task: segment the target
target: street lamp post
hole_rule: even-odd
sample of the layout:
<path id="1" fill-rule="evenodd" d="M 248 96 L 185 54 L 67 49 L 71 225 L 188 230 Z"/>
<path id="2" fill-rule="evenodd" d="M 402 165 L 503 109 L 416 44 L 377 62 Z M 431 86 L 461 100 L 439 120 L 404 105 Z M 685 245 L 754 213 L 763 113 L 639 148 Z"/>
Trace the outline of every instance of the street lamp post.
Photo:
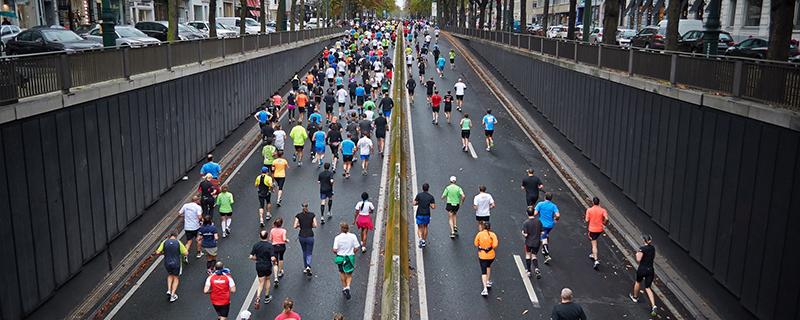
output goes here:
<path id="1" fill-rule="evenodd" d="M 718 44 L 721 24 L 720 21 L 721 0 L 710 0 L 708 6 L 708 16 L 704 27 L 708 31 L 704 33 L 703 40 L 703 48 L 706 55 L 718 55 Z"/>
<path id="2" fill-rule="evenodd" d="M 102 0 L 102 18 L 101 27 L 103 42 L 104 47 L 112 47 L 116 45 L 115 41 L 117 36 L 116 37 L 114 26 L 115 26 L 114 17 L 114 13 L 112 9 L 111 10 L 110 0 Z"/>

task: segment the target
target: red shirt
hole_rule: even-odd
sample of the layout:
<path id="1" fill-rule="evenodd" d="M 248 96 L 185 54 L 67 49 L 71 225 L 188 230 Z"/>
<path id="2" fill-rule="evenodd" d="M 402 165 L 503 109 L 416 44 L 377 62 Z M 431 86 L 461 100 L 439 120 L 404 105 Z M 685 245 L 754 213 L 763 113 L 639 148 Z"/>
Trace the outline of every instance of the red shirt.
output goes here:
<path id="1" fill-rule="evenodd" d="M 206 281 L 206 285 L 210 287 L 210 298 L 212 305 L 221 306 L 230 304 L 230 288 L 234 286 L 234 282 L 232 278 L 228 275 L 224 274 L 220 275 L 215 273 L 208 277 Z"/>
<path id="2" fill-rule="evenodd" d="M 434 107 L 439 107 L 441 103 L 443 97 L 437 94 L 435 94 L 431 96 L 431 102 Z"/>
<path id="3" fill-rule="evenodd" d="M 275 320 L 285 320 L 292 319 L 301 320 L 301 316 L 298 314 L 292 311 L 291 311 L 287 314 L 283 312 L 279 314 L 279 315 L 275 317 Z"/>

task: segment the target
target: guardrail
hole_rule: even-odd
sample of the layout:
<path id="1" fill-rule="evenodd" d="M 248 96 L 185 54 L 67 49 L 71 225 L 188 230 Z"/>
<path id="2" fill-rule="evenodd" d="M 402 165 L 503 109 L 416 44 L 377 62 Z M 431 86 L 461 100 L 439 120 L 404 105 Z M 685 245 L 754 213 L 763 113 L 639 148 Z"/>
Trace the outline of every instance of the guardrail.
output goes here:
<path id="1" fill-rule="evenodd" d="M 207 39 L 170 42 L 138 48 L 109 48 L 79 51 L 74 53 L 61 52 L 0 57 L 0 105 L 15 103 L 21 98 L 59 91 L 67 93 L 72 88 L 115 79 L 129 79 L 134 75 L 160 70 L 169 70 L 176 66 L 198 63 L 214 59 L 257 51 L 289 43 L 335 34 L 343 30 L 340 28 L 325 28 L 252 35 L 247 35 L 231 38 Z"/>
<path id="2" fill-rule="evenodd" d="M 710 56 L 680 52 L 624 47 L 615 45 L 595 44 L 580 41 L 549 38 L 525 34 L 454 27 L 446 27 L 445 31 L 508 45 L 561 60 L 624 72 L 628 74 L 666 81 L 675 86 L 683 86 L 712 91 L 716 93 L 760 102 L 800 112 L 800 64 L 723 56 Z"/>

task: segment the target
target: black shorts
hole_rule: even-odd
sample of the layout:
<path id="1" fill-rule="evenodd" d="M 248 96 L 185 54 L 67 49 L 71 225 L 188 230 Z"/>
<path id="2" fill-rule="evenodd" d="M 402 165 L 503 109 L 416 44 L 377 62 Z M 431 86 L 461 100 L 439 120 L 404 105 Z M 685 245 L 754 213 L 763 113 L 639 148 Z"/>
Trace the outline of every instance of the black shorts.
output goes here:
<path id="1" fill-rule="evenodd" d="M 344 102 L 339 102 L 338 104 L 340 108 L 344 108 L 346 103 Z"/>
<path id="2" fill-rule="evenodd" d="M 433 92 L 427 91 L 426 92 L 427 97 L 431 97 L 433 94 Z"/>
<path id="3" fill-rule="evenodd" d="M 490 216 L 476 216 L 476 221 L 481 222 L 489 222 L 490 220 Z"/>
<path id="4" fill-rule="evenodd" d="M 456 99 L 459 100 L 463 101 L 464 97 L 464 95 L 456 95 Z"/>
<path id="5" fill-rule="evenodd" d="M 454 213 L 457 213 L 460 207 L 460 205 L 456 204 L 451 204 L 447 203 L 445 209 L 446 207 L 446 211 Z"/>
<path id="6" fill-rule="evenodd" d="M 413 95 L 415 91 L 415 89 L 409 88 L 407 88 L 408 93 L 411 95 Z"/>
<path id="7" fill-rule="evenodd" d="M 284 185 L 285 181 L 285 177 L 278 177 L 274 178 L 275 181 L 278 186 L 279 191 L 280 190 L 283 190 Z"/>
<path id="8" fill-rule="evenodd" d="M 352 162 L 353 158 L 353 155 L 343 155 L 343 162 Z"/>
<path id="9" fill-rule="evenodd" d="M 479 262 L 481 270 L 481 274 L 483 275 L 487 274 L 487 271 L 491 266 L 494 260 L 495 259 L 484 260 L 486 259 L 479 259 Z"/>
<path id="10" fill-rule="evenodd" d="M 321 191 L 320 194 L 320 200 L 328 199 L 332 199 L 334 195 L 334 194 L 332 190 L 328 191 Z"/>
<path id="11" fill-rule="evenodd" d="M 597 240 L 598 238 L 603 232 L 588 232 L 588 237 L 589 235 L 590 240 Z"/>
<path id="12" fill-rule="evenodd" d="M 198 234 L 198 230 L 185 230 L 185 237 L 186 241 L 193 240 L 194 240 L 197 238 Z"/>
<path id="13" fill-rule="evenodd" d="M 472 131 L 468 130 L 462 130 L 461 133 L 461 137 L 466 139 L 470 138 L 470 132 Z"/>
<path id="14" fill-rule="evenodd" d="M 365 100 L 364 97 L 365 96 L 357 96 L 356 99 L 356 104 L 360 106 L 361 105 L 363 105 Z"/>
<path id="15" fill-rule="evenodd" d="M 449 59 L 450 64 L 454 64 L 455 60 L 456 59 L 451 59 L 453 58 Z"/>
<path id="16" fill-rule="evenodd" d="M 302 152 L 304 149 L 304 145 L 295 145 L 294 147 L 296 152 Z"/>
<path id="17" fill-rule="evenodd" d="M 484 130 L 485 136 L 488 137 L 492 137 L 493 135 L 493 131 L 495 130 Z"/>
<path id="18" fill-rule="evenodd" d="M 270 194 L 264 195 L 259 195 L 258 199 L 259 201 L 260 208 L 264 208 L 266 204 L 270 204 L 271 202 L 271 192 Z"/>
<path id="19" fill-rule="evenodd" d="M 335 145 L 329 144 L 329 148 L 334 158 L 338 158 L 339 156 L 338 157 L 340 147 L 339 145 Z"/>
<path id="20" fill-rule="evenodd" d="M 169 275 L 176 276 L 180 276 L 182 272 L 182 263 L 180 262 L 175 263 L 177 264 L 164 264 L 166 270 L 168 274 Z"/>
<path id="21" fill-rule="evenodd" d="M 435 113 L 439 113 L 440 109 L 438 106 L 432 106 L 432 112 Z"/>
<path id="22" fill-rule="evenodd" d="M 445 104 L 444 107 L 444 112 L 447 113 L 451 112 L 452 110 L 452 104 Z"/>
<path id="23" fill-rule="evenodd" d="M 272 265 L 263 265 L 257 264 L 256 266 L 257 276 L 260 277 L 267 277 L 272 275 Z"/>
<path id="24" fill-rule="evenodd" d="M 273 246 L 273 251 L 274 255 L 278 261 L 283 261 L 284 259 L 284 254 L 286 250 L 286 245 L 284 244 L 276 244 L 274 245 Z"/>
<path id="25" fill-rule="evenodd" d="M 636 273 L 636 282 L 639 282 L 645 288 L 650 288 L 654 279 L 654 271 L 650 269 L 638 269 Z"/>
<path id="26" fill-rule="evenodd" d="M 535 246 L 529 246 L 525 245 L 525 252 L 528 253 L 535 255 L 537 254 L 540 248 L 540 246 L 539 245 Z"/>
<path id="27" fill-rule="evenodd" d="M 538 201 L 538 192 L 535 194 L 527 194 L 526 197 L 526 204 L 529 206 L 535 206 Z"/>
<path id="28" fill-rule="evenodd" d="M 375 137 L 378 139 L 385 139 L 386 135 L 386 131 L 376 131 L 375 133 Z"/>
<path id="29" fill-rule="evenodd" d="M 230 305 L 231 304 L 225 304 L 227 305 L 217 306 L 219 305 L 214 305 L 214 308 L 218 316 L 227 318 L 229 313 Z"/>
<path id="30" fill-rule="evenodd" d="M 222 216 L 231 217 L 233 214 L 232 210 L 231 212 L 227 212 L 227 213 L 220 212 L 220 216 Z"/>

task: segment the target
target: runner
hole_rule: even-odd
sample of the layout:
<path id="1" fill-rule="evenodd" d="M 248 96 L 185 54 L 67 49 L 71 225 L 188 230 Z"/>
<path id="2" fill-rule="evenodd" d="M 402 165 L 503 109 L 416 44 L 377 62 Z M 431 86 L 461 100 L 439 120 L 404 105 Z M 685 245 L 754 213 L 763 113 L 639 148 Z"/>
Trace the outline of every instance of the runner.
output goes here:
<path id="1" fill-rule="evenodd" d="M 429 192 L 429 185 L 427 182 L 422 184 L 422 191 L 415 196 L 413 204 L 417 206 L 416 213 L 417 232 L 420 239 L 418 244 L 420 248 L 426 247 L 427 243 L 428 226 L 430 222 L 431 210 L 436 208 L 435 199 Z"/>
<path id="2" fill-rule="evenodd" d="M 259 235 L 260 241 L 253 245 L 250 254 L 249 259 L 255 261 L 258 285 L 255 297 L 254 307 L 255 311 L 260 309 L 260 298 L 263 290 L 265 293 L 263 301 L 265 305 L 272 301 L 272 297 L 270 294 L 270 282 L 273 271 L 273 266 L 277 261 L 274 255 L 274 247 L 269 241 L 269 233 L 265 230 L 260 230 Z"/>
<path id="3" fill-rule="evenodd" d="M 492 287 L 491 274 L 491 266 L 496 256 L 495 250 L 499 245 L 499 241 L 495 233 L 491 229 L 491 224 L 487 221 L 481 221 L 479 224 L 479 230 L 476 235 L 474 240 L 474 244 L 478 249 L 478 255 L 481 272 L 481 278 L 483 285 L 482 296 L 488 296 L 488 289 Z"/>
<path id="4" fill-rule="evenodd" d="M 305 90 L 300 90 L 299 93 L 296 98 L 296 103 L 298 111 L 298 120 L 301 121 L 305 118 L 305 114 L 307 105 L 308 105 L 309 99 L 305 92 Z"/>
<path id="5" fill-rule="evenodd" d="M 198 259 L 203 256 L 200 243 L 198 237 L 198 231 L 201 226 L 203 211 L 200 205 L 200 197 L 196 195 L 192 197 L 192 201 L 183 205 L 179 211 L 179 215 L 184 217 L 184 231 L 187 250 L 191 248 L 192 240 L 198 240 L 196 247 L 197 249 L 197 253 L 196 258 Z M 188 258 L 184 256 L 184 262 L 188 264 Z"/>
<path id="6" fill-rule="evenodd" d="M 418 62 L 417 64 L 419 77 L 419 81 L 421 85 L 424 84 L 425 71 L 426 67 L 425 59 L 418 58 Z"/>
<path id="7" fill-rule="evenodd" d="M 554 305 L 551 314 L 551 319 L 556 320 L 586 320 L 587 318 L 581 306 L 576 303 L 573 303 L 573 293 L 571 289 L 567 288 L 563 288 L 560 295 L 561 300 L 560 304 Z"/>
<path id="8" fill-rule="evenodd" d="M 294 90 L 293 90 L 288 93 L 288 94 L 286 98 L 287 103 L 286 104 L 288 115 L 287 115 L 290 120 L 295 118 L 295 111 L 297 106 L 296 103 L 296 98 L 297 96 Z"/>
<path id="9" fill-rule="evenodd" d="M 368 170 L 369 159 L 373 149 L 373 144 L 371 140 L 368 135 L 364 135 L 358 142 L 357 145 L 359 149 L 360 158 L 362 161 L 362 175 L 367 176 Z"/>
<path id="10" fill-rule="evenodd" d="M 339 160 L 339 151 L 342 140 L 341 126 L 336 122 L 336 118 L 334 116 L 333 121 L 330 126 L 326 137 L 328 146 L 329 146 L 332 156 L 332 168 L 331 172 L 335 174 L 336 170 L 336 165 Z"/>
<path id="11" fill-rule="evenodd" d="M 316 129 L 312 137 L 312 141 L 314 148 L 314 158 L 312 159 L 312 163 L 318 163 L 318 169 L 322 167 L 322 163 L 325 155 L 326 134 L 323 130 L 321 125 L 315 125 Z"/>
<path id="12" fill-rule="evenodd" d="M 455 62 L 456 54 L 455 50 L 451 49 L 449 52 L 449 61 L 451 66 L 451 70 L 454 70 L 455 68 Z"/>
<path id="13" fill-rule="evenodd" d="M 358 122 L 358 130 L 361 136 L 366 136 L 370 137 L 372 136 L 372 132 L 373 126 L 371 119 L 369 119 L 367 114 L 361 114 L 360 118 L 362 119 Z"/>
<path id="14" fill-rule="evenodd" d="M 356 104 L 359 109 L 364 105 L 366 94 L 366 90 L 363 86 L 363 84 L 359 83 L 355 89 L 353 91 L 356 100 Z"/>
<path id="15" fill-rule="evenodd" d="M 332 213 L 331 208 L 334 195 L 333 189 L 334 181 L 334 175 L 330 170 L 330 163 L 325 163 L 323 171 L 319 173 L 318 177 L 318 181 L 320 193 L 320 213 L 321 223 L 324 224 L 326 219 L 325 218 L 325 206 L 327 202 L 328 212 L 327 219 L 332 219 Z"/>
<path id="16" fill-rule="evenodd" d="M 438 90 L 437 90 L 433 92 L 433 94 L 429 96 L 429 101 L 431 106 L 432 114 L 432 124 L 437 125 L 438 125 L 439 121 L 438 122 L 440 106 L 443 99 L 442 98 L 439 94 Z M 433 81 L 429 81 L 429 83 L 431 82 Z"/>
<path id="17" fill-rule="evenodd" d="M 373 122 L 375 130 L 375 136 L 378 142 L 378 152 L 382 157 L 384 154 L 384 149 L 385 139 L 386 135 L 389 130 L 389 126 L 387 118 L 383 114 L 379 114 L 378 118 L 376 118 Z"/>
<path id="18" fill-rule="evenodd" d="M 259 123 L 259 127 L 262 129 L 270 124 L 270 121 L 272 117 L 271 113 L 268 110 L 268 108 L 264 108 L 256 113 L 254 117 L 258 122 Z"/>
<path id="19" fill-rule="evenodd" d="M 283 277 L 284 271 L 284 256 L 286 249 L 286 243 L 288 242 L 287 231 L 283 226 L 283 218 L 279 217 L 273 222 L 273 227 L 269 233 L 269 241 L 272 243 L 274 256 L 277 261 L 274 279 L 274 284 L 275 288 L 279 288 L 279 278 Z"/>
<path id="20" fill-rule="evenodd" d="M 350 286 L 355 265 L 355 254 L 360 245 L 355 234 L 349 233 L 349 224 L 342 222 L 340 225 L 340 234 L 335 237 L 332 250 L 336 256 L 334 261 L 338 268 L 339 272 L 339 277 L 343 287 L 342 292 L 347 300 L 351 299 Z"/>
<path id="21" fill-rule="evenodd" d="M 212 173 L 207 173 L 202 181 L 199 186 L 200 195 L 201 199 L 201 204 L 204 214 L 209 215 L 213 215 L 213 210 L 215 203 L 215 197 L 218 191 L 216 187 L 212 181 L 213 178 Z"/>
<path id="22" fill-rule="evenodd" d="M 275 91 L 272 96 L 271 99 L 271 107 L 272 109 L 270 113 L 272 116 L 271 121 L 275 121 L 277 116 L 277 112 L 279 111 L 282 106 L 282 102 L 283 98 L 278 91 Z"/>
<path id="23" fill-rule="evenodd" d="M 552 230 L 560 217 L 560 214 L 556 205 L 552 201 L 552 194 L 548 192 L 545 195 L 545 201 L 537 203 L 534 209 L 535 210 L 534 214 L 538 216 L 543 228 L 541 239 L 542 239 L 542 251 L 545 258 L 544 263 L 548 264 L 552 259 L 550 255 L 549 244 L 549 234 Z"/>
<path id="24" fill-rule="evenodd" d="M 348 180 L 350 176 L 350 170 L 352 166 L 353 157 L 355 148 L 356 148 L 356 144 L 352 140 L 352 134 L 348 131 L 347 138 L 341 144 L 341 149 L 343 160 L 343 176 Z"/>
<path id="25" fill-rule="evenodd" d="M 284 151 L 285 147 L 285 140 L 287 135 L 285 131 L 283 130 L 282 129 L 281 125 L 276 123 L 275 127 L 275 131 L 273 132 L 274 140 L 274 145 L 277 151 Z"/>
<path id="26" fill-rule="evenodd" d="M 592 201 L 594 205 L 586 210 L 585 221 L 588 225 L 588 234 L 592 249 L 592 251 L 589 255 L 590 259 L 594 260 L 593 267 L 596 271 L 600 265 L 598 253 L 597 242 L 598 237 L 604 232 L 604 226 L 608 224 L 609 221 L 607 211 L 599 205 L 600 201 L 598 197 L 594 197 Z"/>
<path id="27" fill-rule="evenodd" d="M 407 81 L 406 82 L 406 86 L 409 98 L 411 102 L 410 105 L 413 107 L 414 92 L 416 87 L 416 83 L 412 77 L 408 77 Z"/>
<path id="28" fill-rule="evenodd" d="M 533 207 L 529 206 L 527 209 L 527 215 L 528 219 L 522 224 L 522 234 L 525 239 L 525 263 L 527 275 L 531 277 L 531 263 L 534 267 L 534 272 L 538 280 L 541 279 L 541 273 L 538 264 L 537 257 L 541 242 L 542 230 L 542 225 L 539 219 L 535 218 Z"/>
<path id="29" fill-rule="evenodd" d="M 289 135 L 292 140 L 295 149 L 295 153 L 293 155 L 293 161 L 297 162 L 298 167 L 301 167 L 303 162 L 303 151 L 306 139 L 308 139 L 308 133 L 306 129 L 302 125 L 302 121 L 296 121 L 295 127 L 292 128 Z"/>
<path id="30" fill-rule="evenodd" d="M 464 113 L 463 117 L 460 121 L 461 132 L 462 148 L 463 152 L 469 152 L 469 147 L 470 143 L 469 139 L 472 126 L 472 123 L 468 113 Z"/>
<path id="31" fill-rule="evenodd" d="M 461 204 L 465 198 L 465 195 L 461 187 L 456 184 L 456 177 L 452 175 L 449 179 L 450 183 L 444 190 L 440 199 L 446 200 L 446 206 L 445 208 L 449 215 L 450 238 L 453 239 L 458 235 L 457 218 L 457 213 Z"/>
<path id="32" fill-rule="evenodd" d="M 534 169 L 530 168 L 526 170 L 527 177 L 522 180 L 522 184 L 521 188 L 525 191 L 526 199 L 526 206 L 535 206 L 538 201 L 539 191 L 543 190 L 544 186 L 541 181 L 538 177 L 534 175 Z"/>
<path id="33" fill-rule="evenodd" d="M 632 293 L 629 294 L 629 298 L 635 303 L 637 303 L 640 290 L 643 286 L 648 297 L 651 307 L 651 311 L 650 315 L 654 318 L 657 314 L 657 308 L 655 302 L 655 298 L 651 286 L 655 276 L 654 269 L 654 261 L 656 253 L 656 249 L 652 244 L 652 237 L 649 235 L 643 235 L 642 237 L 644 245 L 640 247 L 636 255 L 636 259 L 639 264 L 636 273 L 636 279 Z"/>
<path id="34" fill-rule="evenodd" d="M 429 80 L 425 82 L 427 100 L 430 104 L 431 102 L 431 98 L 436 88 L 436 84 L 433 77 L 429 77 L 431 78 Z"/>
<path id="35" fill-rule="evenodd" d="M 464 97 L 466 86 L 464 82 L 463 82 L 461 78 L 460 77 L 454 86 L 456 96 L 457 106 L 457 111 L 461 112 L 462 110 Z"/>
<path id="36" fill-rule="evenodd" d="M 308 109 L 310 113 L 309 118 L 309 123 L 313 124 L 317 126 L 321 126 L 322 122 L 322 115 L 315 110 Z M 311 102 L 310 105 L 312 104 Z"/>
<path id="37" fill-rule="evenodd" d="M 490 194 L 486 192 L 486 186 L 480 184 L 479 189 L 479 193 L 474 197 L 473 202 L 473 207 L 476 211 L 476 220 L 479 224 L 482 222 L 490 222 L 490 210 L 496 206 L 495 202 L 493 198 Z"/>
<path id="38" fill-rule="evenodd" d="M 361 238 L 361 249 L 362 253 L 366 253 L 366 246 L 368 231 L 374 229 L 373 222 L 371 216 L 375 209 L 374 205 L 368 200 L 369 195 L 366 191 L 361 194 L 362 201 L 355 205 L 354 221 L 353 225 L 356 225 L 360 232 Z"/>
<path id="39" fill-rule="evenodd" d="M 273 162 L 272 170 L 274 181 L 277 184 L 278 190 L 276 205 L 279 207 L 281 206 L 283 190 L 287 171 L 289 166 L 288 161 L 283 158 L 283 151 L 278 151 L 276 155 L 277 157 Z M 267 217 L 271 217 L 269 209 Z M 269 205 L 267 208 L 270 209 Z"/>
<path id="40" fill-rule="evenodd" d="M 294 304 L 292 299 L 287 297 L 284 301 L 282 306 L 284 310 L 277 316 L 276 316 L 274 320 L 301 320 L 301 316 L 297 313 L 293 311 L 293 306 Z"/>
<path id="41" fill-rule="evenodd" d="M 213 267 L 216 262 L 217 250 L 217 242 L 219 238 L 216 227 L 213 223 L 212 217 L 206 214 L 203 218 L 203 224 L 198 232 L 202 238 L 201 245 L 207 257 L 207 271 L 209 275 L 213 272 Z"/>
<path id="42" fill-rule="evenodd" d="M 451 116 L 453 97 L 450 90 L 449 89 L 443 99 L 444 103 L 444 112 L 446 119 L 447 123 L 450 124 L 451 122 Z"/>
<path id="43" fill-rule="evenodd" d="M 261 170 L 261 174 L 255 178 L 255 187 L 257 188 L 259 203 L 259 208 L 258 212 L 259 214 L 260 228 L 264 228 L 264 213 L 266 209 L 266 219 L 271 220 L 271 193 L 273 186 L 273 178 L 269 174 L 269 167 L 265 166 Z"/>
<path id="44" fill-rule="evenodd" d="M 208 154 L 206 158 L 206 163 L 202 166 L 200 171 L 200 175 L 204 177 L 209 174 L 215 179 L 219 179 L 219 175 L 221 171 L 221 166 L 217 163 L 213 161 L 213 154 Z"/>
<path id="45" fill-rule="evenodd" d="M 336 104 L 336 98 L 334 95 L 334 90 L 329 88 L 326 93 L 323 99 L 323 100 L 325 104 L 325 109 L 326 115 L 325 115 L 327 122 L 330 122 L 332 117 L 334 116 L 333 112 L 334 104 Z M 340 112 L 341 114 L 341 109 Z"/>
<path id="46" fill-rule="evenodd" d="M 299 230 L 298 239 L 303 255 L 304 272 L 308 277 L 312 276 L 311 267 L 314 242 L 314 234 L 313 229 L 318 227 L 316 218 L 314 213 L 308 211 L 308 203 L 304 202 L 302 205 L 302 211 L 296 215 L 293 225 L 293 228 Z"/>
<path id="47" fill-rule="evenodd" d="M 229 192 L 229 188 L 228 185 L 223 185 L 220 192 L 216 198 L 216 205 L 220 214 L 221 220 L 221 225 L 222 235 L 224 239 L 231 233 L 230 224 L 231 226 L 233 211 L 232 206 L 234 202 L 233 194 Z"/>
<path id="48" fill-rule="evenodd" d="M 394 103 L 393 99 L 390 97 L 388 92 L 386 92 L 381 100 L 379 104 L 379 106 L 381 109 L 383 114 L 386 118 L 390 117 L 392 109 L 393 109 Z"/>
<path id="49" fill-rule="evenodd" d="M 440 78 L 444 78 L 444 73 L 446 65 L 446 61 L 444 57 L 442 56 L 436 60 L 437 71 L 439 75 Z"/>
<path id="50" fill-rule="evenodd" d="M 346 89 L 341 88 L 336 91 L 336 99 L 338 104 L 339 110 L 339 111 L 338 115 L 341 116 L 344 112 L 344 108 L 346 103 L 349 96 L 349 94 Z M 351 107 L 352 109 L 352 104 Z"/>
<path id="51" fill-rule="evenodd" d="M 485 115 L 482 120 L 482 124 L 484 128 L 486 144 L 486 151 L 491 151 L 491 148 L 494 147 L 494 142 L 493 138 L 494 126 L 497 122 L 496 117 L 492 116 L 491 109 L 487 109 Z"/>
<path id="52" fill-rule="evenodd" d="M 177 238 L 177 234 L 172 231 L 167 239 L 160 244 L 155 253 L 156 255 L 164 254 L 164 266 L 167 272 L 167 294 L 169 302 L 173 302 L 177 300 L 178 296 L 176 293 L 180 280 L 180 276 L 182 273 L 182 262 L 188 254 L 188 250 Z"/>
<path id="53" fill-rule="evenodd" d="M 215 270 L 213 273 L 209 271 L 209 275 L 205 282 L 204 289 L 204 293 L 209 294 L 211 302 L 218 316 L 218 320 L 226 320 L 228 316 L 230 308 L 230 298 L 231 294 L 236 292 L 235 282 L 221 261 L 214 263 Z"/>

